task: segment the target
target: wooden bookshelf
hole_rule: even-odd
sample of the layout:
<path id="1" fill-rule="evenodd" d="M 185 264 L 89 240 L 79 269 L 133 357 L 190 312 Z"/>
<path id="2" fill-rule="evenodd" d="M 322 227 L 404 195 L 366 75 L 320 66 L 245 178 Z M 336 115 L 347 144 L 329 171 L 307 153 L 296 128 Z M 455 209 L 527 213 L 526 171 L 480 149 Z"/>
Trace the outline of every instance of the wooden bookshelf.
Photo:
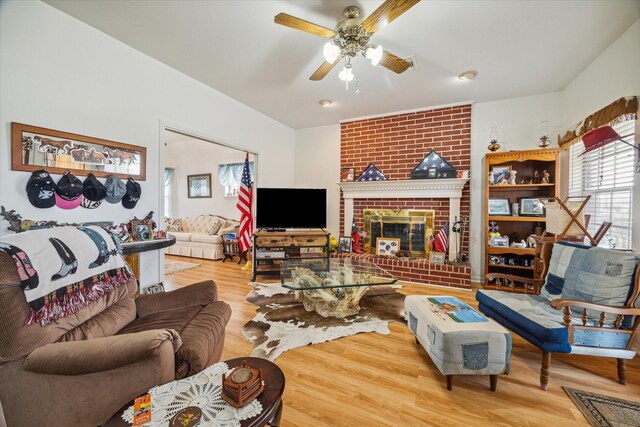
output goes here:
<path id="1" fill-rule="evenodd" d="M 519 240 L 525 240 L 534 233 L 534 229 L 539 222 L 544 230 L 546 218 L 542 216 L 506 216 L 488 215 L 489 199 L 494 198 L 509 199 L 510 206 L 514 203 L 520 203 L 520 198 L 539 198 L 544 199 L 558 196 L 558 187 L 556 183 L 560 176 L 559 149 L 546 149 L 542 150 L 534 150 L 488 153 L 485 158 L 485 179 L 487 183 L 485 187 L 485 230 L 484 234 L 485 242 L 485 273 L 498 273 L 511 274 L 526 277 L 534 277 L 534 264 L 535 248 L 490 247 L 489 228 L 489 221 L 495 221 L 500 228 L 501 236 L 509 237 L 509 244 L 513 243 L 512 236 L 517 232 Z M 488 185 L 489 171 L 495 167 L 507 167 L 518 172 L 515 185 L 500 184 Z M 530 183 L 521 183 L 522 179 L 526 182 L 533 177 L 536 170 L 540 173 L 540 179 L 544 170 L 548 171 L 551 176 L 551 183 L 536 182 Z M 496 289 L 496 282 L 490 283 L 485 277 L 485 289 Z M 504 262 L 497 264 L 489 264 L 489 257 L 495 257 Z M 497 286 L 504 290 L 510 289 L 507 285 Z M 514 291 L 525 291 L 517 285 Z M 513 260 L 517 265 L 508 265 L 509 260 Z"/>

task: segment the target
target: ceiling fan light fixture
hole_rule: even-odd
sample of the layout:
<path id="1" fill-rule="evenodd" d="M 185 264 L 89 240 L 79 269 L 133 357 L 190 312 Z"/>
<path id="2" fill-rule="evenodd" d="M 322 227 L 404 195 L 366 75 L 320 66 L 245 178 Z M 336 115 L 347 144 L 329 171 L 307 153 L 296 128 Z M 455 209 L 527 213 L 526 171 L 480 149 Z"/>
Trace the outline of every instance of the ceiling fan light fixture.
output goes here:
<path id="1" fill-rule="evenodd" d="M 323 50 L 323 54 L 324 58 L 328 63 L 333 64 L 336 60 L 340 54 L 340 48 L 330 41 L 329 41 L 324 45 Z"/>
<path id="2" fill-rule="evenodd" d="M 348 82 L 352 81 L 354 78 L 354 76 L 351 69 L 351 66 L 347 67 L 348 66 L 344 66 L 342 70 L 340 71 L 339 75 L 339 79 L 343 81 Z"/>
<path id="3" fill-rule="evenodd" d="M 478 74 L 479 73 L 475 70 L 468 70 L 464 72 L 460 74 L 459 73 L 458 79 L 463 80 L 471 80 L 475 78 Z"/>
<path id="4" fill-rule="evenodd" d="M 373 66 L 374 66 L 378 65 L 382 57 L 383 53 L 383 48 L 381 45 L 377 45 L 377 47 L 374 47 L 374 45 L 368 45 L 365 52 L 365 57 L 370 60 Z"/>

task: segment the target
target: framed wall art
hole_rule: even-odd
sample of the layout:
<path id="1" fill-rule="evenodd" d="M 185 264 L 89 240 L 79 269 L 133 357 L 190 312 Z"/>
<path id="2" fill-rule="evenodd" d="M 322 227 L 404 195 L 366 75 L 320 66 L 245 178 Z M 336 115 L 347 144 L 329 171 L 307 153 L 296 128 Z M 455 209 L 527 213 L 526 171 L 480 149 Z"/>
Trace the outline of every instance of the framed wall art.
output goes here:
<path id="1" fill-rule="evenodd" d="M 400 249 L 400 245 L 401 239 L 397 238 L 377 238 L 376 243 L 376 255 L 395 255 Z"/>
<path id="2" fill-rule="evenodd" d="M 188 198 L 212 198 L 211 183 L 211 175 L 209 172 L 208 174 L 189 175 L 187 176 L 188 192 Z"/>
<path id="3" fill-rule="evenodd" d="M 12 149 L 12 170 L 32 172 L 44 168 L 51 174 L 63 174 L 67 171 L 71 171 L 74 175 L 85 176 L 91 173 L 98 177 L 107 177 L 113 174 L 125 179 L 129 177 L 142 181 L 146 180 L 146 148 L 138 146 L 55 130 L 13 122 L 11 127 Z"/>

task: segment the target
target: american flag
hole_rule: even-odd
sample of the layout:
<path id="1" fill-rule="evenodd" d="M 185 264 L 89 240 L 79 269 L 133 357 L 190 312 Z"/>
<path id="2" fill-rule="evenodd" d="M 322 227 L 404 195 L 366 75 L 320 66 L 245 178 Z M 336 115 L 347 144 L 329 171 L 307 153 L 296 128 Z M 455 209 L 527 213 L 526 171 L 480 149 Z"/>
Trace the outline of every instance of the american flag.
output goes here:
<path id="1" fill-rule="evenodd" d="M 237 208 L 241 211 L 240 226 L 238 240 L 238 245 L 241 252 L 248 250 L 251 246 L 253 230 L 252 205 L 252 185 L 249 165 L 248 154 L 246 155 L 242 175 L 241 183 L 238 196 Z"/>
<path id="2" fill-rule="evenodd" d="M 448 233 L 449 225 L 448 220 L 444 226 L 441 230 L 437 235 L 434 241 L 434 247 L 437 252 L 441 252 L 446 253 L 448 248 Z"/>
<path id="3" fill-rule="evenodd" d="M 357 177 L 356 181 L 360 182 L 365 181 L 382 181 L 388 179 L 383 173 L 372 164 L 371 164 Z"/>

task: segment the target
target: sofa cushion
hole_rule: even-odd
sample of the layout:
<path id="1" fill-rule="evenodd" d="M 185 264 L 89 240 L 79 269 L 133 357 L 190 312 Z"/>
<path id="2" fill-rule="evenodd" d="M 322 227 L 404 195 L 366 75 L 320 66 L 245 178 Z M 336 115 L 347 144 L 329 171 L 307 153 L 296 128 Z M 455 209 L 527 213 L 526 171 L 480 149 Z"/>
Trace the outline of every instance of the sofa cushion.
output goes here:
<path id="1" fill-rule="evenodd" d="M 221 301 L 214 301 L 203 307 L 199 305 L 160 312 L 138 318 L 117 333 L 122 334 L 158 329 L 172 329 L 177 331 L 182 340 L 182 345 L 176 353 L 176 378 L 182 378 L 197 373 L 209 365 L 216 355 L 219 360 L 224 340 L 224 329 L 231 315 L 231 310 L 228 304 Z"/>
<path id="2" fill-rule="evenodd" d="M 514 332 L 527 340 L 544 351 L 569 353 L 571 349 L 568 339 L 568 330 L 562 324 L 563 318 L 562 311 L 553 309 L 546 299 L 537 295 L 519 294 L 500 291 L 479 290 L 476 295 L 480 310 Z M 580 320 L 576 318 L 576 323 Z"/>
<path id="3" fill-rule="evenodd" d="M 639 260 L 637 256 L 630 252 L 623 252 L 610 249 L 580 245 L 564 242 L 559 242 L 554 244 L 548 272 L 541 295 L 549 300 L 560 298 L 577 300 L 599 304 L 618 306 L 623 306 L 628 301 L 632 288 L 633 277 L 635 268 Z"/>
<path id="4" fill-rule="evenodd" d="M 218 217 L 211 215 L 200 215 L 192 217 L 182 218 L 183 231 L 188 232 L 196 233 L 207 234 L 210 227 L 216 222 Z"/>
<path id="5" fill-rule="evenodd" d="M 210 221 L 209 224 L 210 224 L 207 230 L 207 234 L 211 235 L 215 235 L 220 229 L 224 223 L 225 221 L 224 219 L 216 216 L 212 216 Z"/>
<path id="6" fill-rule="evenodd" d="M 165 227 L 165 231 L 177 232 L 181 232 L 183 229 L 182 224 L 182 220 L 179 218 L 165 218 L 165 222 L 164 227 Z"/>
<path id="7" fill-rule="evenodd" d="M 221 236 L 217 235 L 202 234 L 194 233 L 191 237 L 191 242 L 201 243 L 214 244 L 221 244 L 223 240 Z"/>
<path id="8" fill-rule="evenodd" d="M 170 234 L 175 237 L 177 242 L 190 242 L 191 238 L 194 233 L 188 232 L 173 232 Z"/>

